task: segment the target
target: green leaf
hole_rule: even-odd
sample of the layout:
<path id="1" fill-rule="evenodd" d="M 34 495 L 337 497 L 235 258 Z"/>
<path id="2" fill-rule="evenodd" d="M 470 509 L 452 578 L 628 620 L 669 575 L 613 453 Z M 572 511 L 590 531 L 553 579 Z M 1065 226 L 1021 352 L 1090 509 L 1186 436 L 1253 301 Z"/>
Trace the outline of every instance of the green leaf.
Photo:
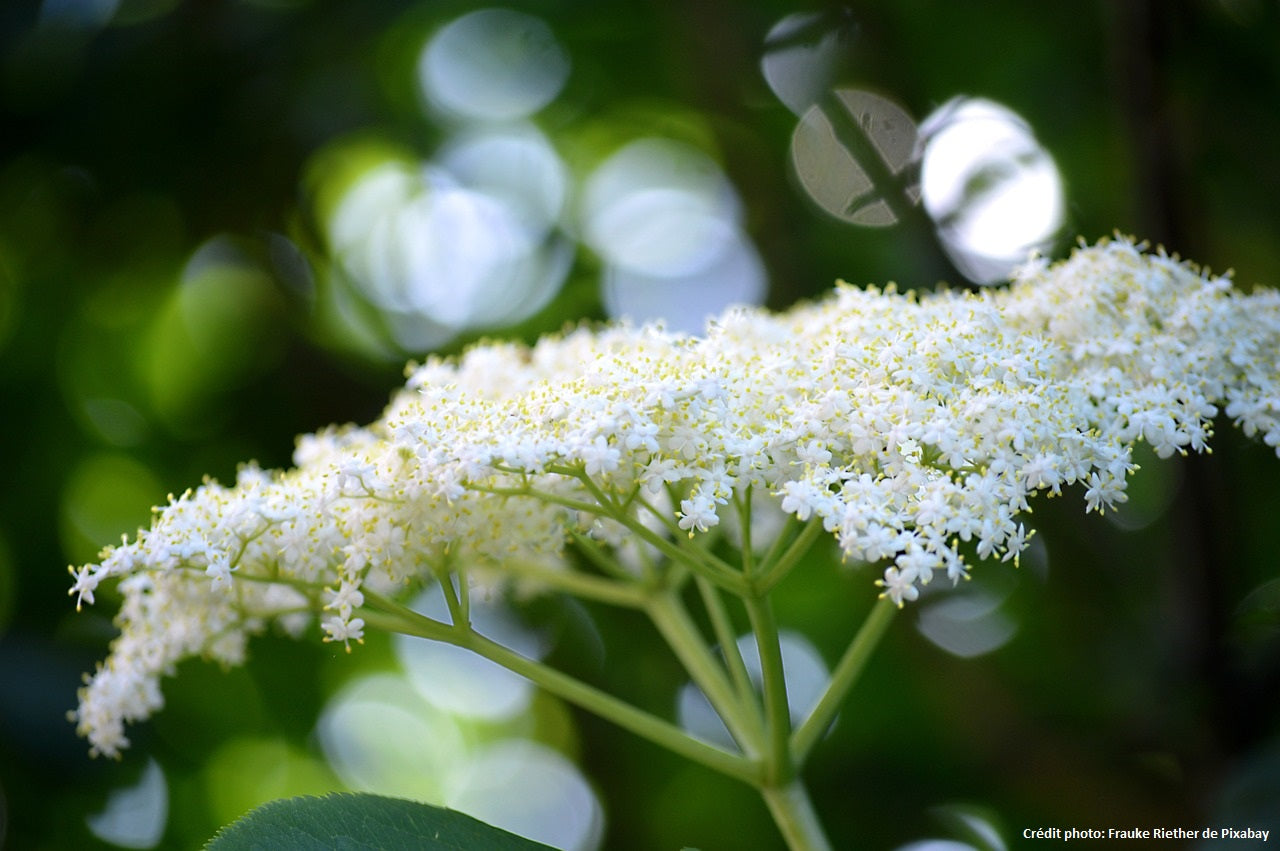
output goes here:
<path id="1" fill-rule="evenodd" d="M 1242 645 L 1249 648 L 1259 648 L 1270 644 L 1280 633 L 1280 579 L 1273 579 L 1254 588 L 1238 605 L 1233 616 L 1233 638 Z"/>
<path id="2" fill-rule="evenodd" d="M 221 830 L 205 847 L 207 851 L 291 851 L 311 849 L 330 851 L 393 851 L 398 848 L 428 851 L 470 851 L 481 848 L 497 851 L 546 851 L 550 847 L 518 836 L 458 812 L 410 801 L 367 794 L 333 794 L 322 798 L 302 797 L 273 801 L 255 809 Z"/>

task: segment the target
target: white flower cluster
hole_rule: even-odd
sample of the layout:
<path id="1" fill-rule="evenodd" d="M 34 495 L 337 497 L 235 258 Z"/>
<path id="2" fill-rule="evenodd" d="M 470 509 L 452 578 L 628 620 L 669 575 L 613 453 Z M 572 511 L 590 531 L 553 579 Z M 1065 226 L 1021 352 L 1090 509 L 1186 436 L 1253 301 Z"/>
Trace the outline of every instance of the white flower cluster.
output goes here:
<path id="1" fill-rule="evenodd" d="M 563 552 L 572 538 L 622 546 L 631 535 L 618 511 L 675 547 L 719 524 L 731 501 L 770 499 L 800 521 L 822 524 L 852 561 L 884 563 L 883 593 L 901 606 L 940 571 L 954 582 L 968 573 L 962 552 L 1013 560 L 1026 545 L 1028 533 L 1018 519 L 1033 493 L 1079 484 L 1091 511 L 1122 502 L 1134 441 L 1145 440 L 1162 456 L 1204 448 L 1218 410 L 1275 447 L 1280 442 L 1280 295 L 1270 289 L 1246 295 L 1177 261 L 1116 240 L 1077 251 L 1063 264 L 1030 263 L 1007 290 L 921 295 L 840 286 L 829 299 L 776 315 L 753 310 L 730 310 L 697 339 L 672 335 L 656 327 L 579 330 L 532 346 L 484 344 L 455 360 L 435 360 L 411 369 L 407 385 L 371 427 L 335 429 L 301 439 L 290 472 L 242 469 L 234 488 L 210 482 L 165 506 L 133 542 L 105 550 L 100 562 L 73 570 L 77 600 L 91 603 L 101 581 L 117 577 L 124 600 L 110 657 L 85 684 L 74 719 L 96 753 L 113 755 L 128 744 L 123 723 L 143 718 L 162 705 L 158 679 L 191 654 L 238 664 L 248 636 L 274 620 L 299 631 L 316 612 L 329 641 L 360 640 L 364 591 L 386 592 L 449 573 L 501 575 L 504 564 L 573 571 Z"/>

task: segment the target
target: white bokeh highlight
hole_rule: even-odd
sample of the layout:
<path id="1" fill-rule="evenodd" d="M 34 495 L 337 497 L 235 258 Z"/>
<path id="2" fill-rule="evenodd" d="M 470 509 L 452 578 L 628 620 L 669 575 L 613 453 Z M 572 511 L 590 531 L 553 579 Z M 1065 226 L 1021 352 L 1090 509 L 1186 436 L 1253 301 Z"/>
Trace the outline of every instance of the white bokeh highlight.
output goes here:
<path id="1" fill-rule="evenodd" d="M 1017 114 L 1003 105 L 982 98 L 956 98 L 934 111 L 921 126 L 921 190 L 924 207 L 937 226 L 942 245 L 958 269 L 973 282 L 983 285 L 1003 281 L 1031 252 L 1047 250 L 1065 219 L 1063 181 L 1051 156 L 1036 139 L 1029 125 Z"/>
<path id="2" fill-rule="evenodd" d="M 834 81 L 843 50 L 842 37 L 846 35 L 838 27 L 828 26 L 825 14 L 818 12 L 789 14 L 777 22 L 766 35 L 761 67 L 764 78 L 775 95 L 795 115 L 800 116 L 819 100 Z"/>
<path id="3" fill-rule="evenodd" d="M 712 159 L 692 146 L 669 139 L 650 137 L 630 142 L 601 163 L 586 180 L 578 210 L 582 240 L 603 260 L 602 299 L 609 316 L 641 322 L 661 319 L 670 329 L 698 335 L 704 328 L 706 319 L 733 304 L 757 304 L 764 298 L 767 276 L 762 259 L 741 226 L 742 205 L 732 184 Z"/>
<path id="4" fill-rule="evenodd" d="M 523 739 L 510 739 L 497 742 L 478 751 L 452 775 L 445 805 L 512 832 L 565 851 L 587 851 L 599 847 L 604 831 L 604 812 L 596 796 L 576 766 L 557 752 L 539 743 Z"/>
<path id="5" fill-rule="evenodd" d="M 506 8 L 487 8 L 465 14 L 445 25 L 429 39 L 418 61 L 418 80 L 429 104 L 445 116 L 474 121 L 509 121 L 530 116 L 557 98 L 570 73 L 570 59 L 547 24 L 538 17 Z"/>
<path id="6" fill-rule="evenodd" d="M 520 738 L 485 739 L 462 717 L 432 706 L 406 677 L 387 672 L 356 678 L 329 700 L 318 724 L 317 735 L 324 753 L 335 773 L 350 789 L 420 801 L 461 811 L 492 825 L 566 851 L 591 851 L 599 846 L 603 833 L 604 815 L 600 803 L 577 767 L 561 754 L 540 743 Z"/>
<path id="7" fill-rule="evenodd" d="M 563 174 L 549 147 L 519 136 L 469 138 L 444 152 L 462 176 L 434 163 L 419 166 L 391 160 L 369 169 L 347 190 L 328 221 L 330 249 L 353 286 L 383 316 L 398 345 L 415 350 L 441 346 L 463 332 L 507 325 L 525 319 L 545 305 L 561 287 L 572 262 L 572 247 L 552 235 L 553 219 L 566 191 Z M 485 165 L 484 153 L 496 146 L 507 153 L 544 166 L 541 170 Z"/>
<path id="8" fill-rule="evenodd" d="M 98 838 L 119 847 L 133 849 L 148 849 L 156 847 L 163 837 L 168 818 L 169 802 L 168 783 L 163 771 L 155 759 L 149 759 L 139 779 L 134 785 L 110 791 L 103 810 L 86 817 L 85 822 L 91 833 Z"/>

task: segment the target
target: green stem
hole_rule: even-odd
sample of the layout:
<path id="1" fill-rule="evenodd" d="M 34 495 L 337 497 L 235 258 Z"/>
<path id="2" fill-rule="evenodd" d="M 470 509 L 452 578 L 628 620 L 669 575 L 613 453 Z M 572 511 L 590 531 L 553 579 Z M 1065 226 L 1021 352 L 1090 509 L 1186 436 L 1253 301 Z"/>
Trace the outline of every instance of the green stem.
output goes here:
<path id="1" fill-rule="evenodd" d="M 693 546 L 681 546 L 662 537 L 630 517 L 619 520 L 631 531 L 651 544 L 673 561 L 682 563 L 711 581 L 731 592 L 740 595 L 747 591 L 747 583 L 743 576 L 701 548 Z"/>
<path id="2" fill-rule="evenodd" d="M 552 569 L 514 562 L 507 562 L 502 565 L 503 569 L 518 577 L 532 580 L 542 585 L 573 595 L 582 599 L 629 608 L 640 608 L 650 592 L 633 577 L 630 583 L 618 581 L 568 568 L 561 570 Z"/>
<path id="3" fill-rule="evenodd" d="M 793 531 L 802 523 L 793 515 L 788 513 L 782 528 L 774 538 L 764 556 L 759 561 L 758 570 L 768 571 L 768 567 L 778 559 L 786 545 L 790 542 Z"/>
<path id="4" fill-rule="evenodd" d="M 612 557 L 605 552 L 602 547 L 587 535 L 569 528 L 568 533 L 581 554 L 604 574 L 626 582 L 635 582 L 637 577 L 628 571 Z M 643 571 L 644 575 L 643 579 L 647 584 L 654 581 L 652 567 L 646 564 Z"/>
<path id="5" fill-rule="evenodd" d="M 635 488 L 622 500 L 608 493 L 578 466 L 547 470 L 578 480 L 588 499 L 539 490 L 526 481 L 518 487 L 476 486 L 476 490 L 506 496 L 528 497 L 618 522 L 635 537 L 671 560 L 660 571 L 653 562 L 637 577 L 588 535 L 570 531 L 582 555 L 598 569 L 554 571 L 531 564 L 508 565 L 512 572 L 582 598 L 643 611 L 727 727 L 742 753 L 704 742 L 658 716 L 540 662 L 521 655 L 474 631 L 469 622 L 466 586 L 455 590 L 447 570 L 441 580 L 452 623 L 434 620 L 366 589 L 361 615 L 371 627 L 418 636 L 465 648 L 526 678 L 552 694 L 698 764 L 747 783 L 759 790 L 791 851 L 828 851 L 831 847 L 799 776 L 800 768 L 830 726 L 892 620 L 894 606 L 888 599 L 875 603 L 833 671 L 831 680 L 811 714 L 793 730 L 779 632 L 769 593 L 793 571 L 824 530 L 820 518 L 802 524 L 793 518 L 758 562 L 751 552 L 750 491 L 734 498 L 743 533 L 742 565 L 734 566 L 709 551 L 714 536 L 687 543 L 671 516 L 658 511 Z M 738 646 L 724 591 L 738 597 L 746 608 L 761 661 L 762 696 L 754 686 Z M 723 649 L 723 661 L 687 607 L 681 588 L 692 574 L 716 640 Z M 646 509 L 665 525 L 657 532 L 641 522 L 638 512 Z"/>
<path id="6" fill-rule="evenodd" d="M 446 571 L 441 571 L 437 576 L 441 591 L 450 615 L 451 622 L 456 626 L 469 624 L 469 615 L 462 604 L 462 600 L 453 583 L 451 575 Z M 461 584 L 465 585 L 465 581 Z"/>
<path id="7" fill-rule="evenodd" d="M 719 589 L 699 576 L 696 580 L 699 591 L 726 661 L 727 668 L 742 701 L 751 704 L 754 708 L 757 699 L 755 689 L 738 648 L 737 635 L 720 595 Z"/>
<path id="8" fill-rule="evenodd" d="M 670 591 L 650 597 L 646 610 L 655 626 L 671 648 L 694 682 L 707 698 L 747 757 L 754 759 L 763 751 L 764 730 L 759 718 L 739 698 L 729 680 L 709 649 L 678 596 Z"/>
<path id="9" fill-rule="evenodd" d="M 810 520 L 782 554 L 774 562 L 767 558 L 762 568 L 762 574 L 756 584 L 757 593 L 763 596 L 785 578 L 824 530 L 821 520 L 815 518 Z"/>
<path id="10" fill-rule="evenodd" d="M 365 607 L 360 612 L 366 623 L 377 628 L 435 640 L 470 650 L 528 679 L 549 692 L 677 754 L 726 775 L 758 787 L 762 782 L 759 766 L 750 760 L 694 738 L 675 726 L 603 691 L 521 655 L 464 626 L 451 627 L 370 592 L 366 592 L 366 601 L 377 608 Z"/>
<path id="11" fill-rule="evenodd" d="M 779 635 L 771 604 L 767 598 L 749 599 L 745 601 L 756 640 L 761 663 L 766 728 L 768 736 L 767 777 L 771 784 L 785 783 L 793 778 L 795 766 L 790 747 L 791 721 Z"/>
<path id="12" fill-rule="evenodd" d="M 366 605 L 358 610 L 366 625 L 390 632 L 410 635 L 450 644 L 456 644 L 456 634 L 460 631 L 458 627 L 433 619 L 365 589 L 364 594 Z"/>
<path id="13" fill-rule="evenodd" d="M 887 628 L 897 608 L 889 599 L 881 599 L 873 607 L 833 672 L 830 683 L 809 717 L 796 729 L 791 738 L 791 755 L 797 766 L 802 764 L 813 747 L 827 731 L 852 687 L 856 682 L 865 665 Z"/>
<path id="14" fill-rule="evenodd" d="M 733 501 L 738 515 L 741 541 L 742 573 L 748 577 L 753 577 L 755 572 L 754 555 L 752 541 L 752 490 L 749 485 L 740 496 L 735 494 Z"/>
<path id="15" fill-rule="evenodd" d="M 824 832 L 805 788 L 797 778 L 784 786 L 766 786 L 761 789 L 761 793 L 781 833 L 792 851 L 830 851 L 831 845 Z"/>
<path id="16" fill-rule="evenodd" d="M 585 512 L 599 516 L 602 512 L 602 506 L 598 504 L 560 495 L 552 492 L 539 490 L 529 485 L 523 485 L 519 487 L 493 486 L 470 484 L 468 488 L 476 492 L 511 497 L 530 497 L 576 511 Z"/>
<path id="17" fill-rule="evenodd" d="M 693 544 L 682 546 L 659 535 L 636 519 L 629 517 L 619 519 L 627 528 L 652 544 L 674 561 L 682 562 L 725 589 L 739 596 L 749 592 L 748 584 L 740 571 L 714 555 L 703 546 Z M 660 511 L 641 496 L 634 501 L 665 525 L 676 543 L 692 538 L 692 534 L 684 531 L 666 514 Z"/>
<path id="18" fill-rule="evenodd" d="M 516 488 L 471 485 L 474 491 L 506 496 L 526 496 L 574 510 L 612 518 L 643 540 L 653 546 L 673 561 L 684 563 L 720 586 L 740 596 L 748 591 L 748 581 L 737 571 L 712 555 L 696 547 L 682 547 L 649 529 L 628 513 L 615 513 L 611 510 L 614 503 L 602 494 L 603 504 L 580 500 L 527 486 Z M 641 498 L 636 500 L 653 511 Z"/>

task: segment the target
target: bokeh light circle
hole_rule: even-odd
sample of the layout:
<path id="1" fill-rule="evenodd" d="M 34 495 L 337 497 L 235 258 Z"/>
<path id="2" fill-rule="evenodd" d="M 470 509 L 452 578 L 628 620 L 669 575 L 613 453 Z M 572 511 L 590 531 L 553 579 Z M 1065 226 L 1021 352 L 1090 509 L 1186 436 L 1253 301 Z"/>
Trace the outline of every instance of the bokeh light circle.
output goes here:
<path id="1" fill-rule="evenodd" d="M 444 26 L 429 40 L 420 57 L 418 67 L 419 81 L 430 103 L 444 113 L 469 120 L 508 121 L 532 115 L 556 98 L 567 80 L 571 62 L 548 25 L 538 17 L 504 8 L 487 8 L 465 14 Z"/>
<path id="2" fill-rule="evenodd" d="M 445 778 L 455 767 L 464 763 L 467 757 L 466 741 L 459 724 L 452 716 L 429 706 L 402 676 L 386 673 L 369 675 L 352 681 L 329 700 L 318 722 L 317 733 L 323 752 L 337 775 L 349 788 L 431 802 L 442 802 L 446 791 Z"/>
<path id="3" fill-rule="evenodd" d="M 777 22 L 766 36 L 761 68 L 764 78 L 774 93 L 795 115 L 801 115 L 820 99 L 821 95 L 834 81 L 846 33 L 840 29 L 829 25 L 828 16 L 817 12 L 789 14 Z"/>
<path id="4" fill-rule="evenodd" d="M 791 143 L 791 158 L 797 179 L 814 202 L 829 215 L 855 225 L 878 228 L 896 224 L 901 217 L 898 210 L 916 202 L 918 190 L 911 184 L 909 166 L 913 163 L 917 138 L 916 123 L 902 107 L 882 95 L 855 89 L 838 89 L 806 112 L 794 130 Z"/>
<path id="5" fill-rule="evenodd" d="M 455 715 L 498 721 L 511 718 L 527 709 L 532 696 L 532 686 L 529 681 L 469 650 L 412 636 L 398 634 L 394 636 L 395 653 L 415 690 L 434 707 Z M 473 599 L 470 606 L 471 623 L 476 632 L 528 658 L 539 659 L 545 652 L 545 641 L 523 625 L 500 599 Z M 438 586 L 433 586 L 413 601 L 412 608 L 429 617 L 446 622 L 450 620 L 447 606 Z"/>
<path id="6" fill-rule="evenodd" d="M 567 169 L 547 138 L 532 125 L 518 125 L 495 130 L 464 133 L 450 140 L 435 158 L 435 162 L 462 185 L 502 202 L 535 239 L 542 237 L 560 219 L 569 190 Z"/>
<path id="7" fill-rule="evenodd" d="M 1051 156 L 1036 139 L 1029 125 L 1016 113 L 1000 104 L 981 98 L 955 98 L 931 114 L 921 126 L 922 153 L 921 188 L 924 207 L 936 225 L 941 243 L 959 270 L 974 283 L 985 284 L 1006 280 L 1013 268 L 1024 261 L 1030 253 L 1047 249 L 1062 225 L 1064 214 L 1063 181 Z"/>
<path id="8" fill-rule="evenodd" d="M 502 170 L 476 162 L 476 152 L 464 146 L 453 150 L 453 157 L 468 176 L 493 190 L 487 191 L 464 184 L 458 177 L 436 164 L 419 167 L 393 160 L 376 165 L 356 180 L 338 203 L 328 221 L 330 249 L 355 290 L 379 311 L 398 344 L 410 350 L 440 346 L 467 330 L 502 326 L 527 318 L 547 303 L 561 287 L 571 265 L 572 253 L 564 241 L 551 238 L 547 216 L 556 210 L 564 189 L 554 176 L 543 175 L 542 185 L 530 188 L 501 183 Z M 477 145 L 507 144 L 490 140 Z"/>
<path id="9" fill-rule="evenodd" d="M 663 320 L 671 330 L 700 334 L 708 316 L 719 314 L 729 305 L 760 303 L 766 290 L 766 271 L 757 251 L 741 228 L 742 204 L 733 187 L 714 160 L 696 148 L 674 140 L 654 137 L 634 140 L 604 160 L 587 179 L 579 206 L 582 238 L 604 262 L 601 297 L 610 316 L 638 321 Z"/>
<path id="10" fill-rule="evenodd" d="M 566 851 L 588 851 L 599 846 L 603 834 L 604 816 L 601 805 L 578 769 L 561 754 L 542 744 L 527 739 L 508 739 L 489 745 L 478 752 L 454 774 L 445 804 L 514 833 Z"/>

